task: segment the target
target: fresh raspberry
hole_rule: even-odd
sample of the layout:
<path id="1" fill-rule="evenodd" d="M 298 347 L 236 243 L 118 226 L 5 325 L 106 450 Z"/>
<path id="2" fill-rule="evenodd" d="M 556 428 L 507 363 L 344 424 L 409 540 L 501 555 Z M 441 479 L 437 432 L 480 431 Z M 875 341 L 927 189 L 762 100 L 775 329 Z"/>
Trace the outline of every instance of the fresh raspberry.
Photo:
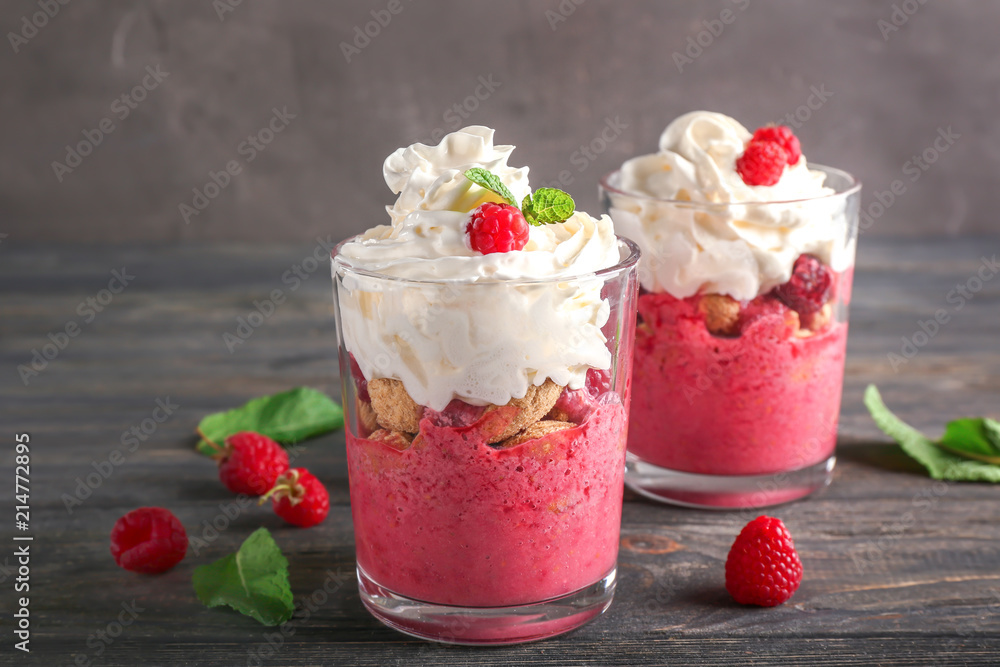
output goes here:
<path id="1" fill-rule="evenodd" d="M 289 461 L 288 454 L 281 445 L 266 436 L 252 432 L 241 432 L 226 438 L 226 445 L 219 462 L 219 477 L 223 484 L 233 493 L 260 496 L 273 487 L 278 477 L 289 469 Z"/>
<path id="2" fill-rule="evenodd" d="M 785 283 L 773 289 L 774 296 L 783 302 L 790 308 L 804 315 L 813 313 L 821 309 L 831 296 L 833 281 L 833 276 L 831 270 L 813 255 L 803 254 L 796 259 L 790 279 Z"/>
<path id="3" fill-rule="evenodd" d="M 588 392 L 595 398 L 611 390 L 611 373 L 607 370 L 601 370 L 594 368 L 590 368 L 587 372 L 585 385 Z"/>
<path id="4" fill-rule="evenodd" d="M 126 514 L 115 522 L 110 538 L 110 550 L 117 564 L 127 570 L 144 573 L 159 573 L 171 569 L 184 558 L 188 547 L 188 539 L 185 529 L 178 519 L 168 510 L 156 507 L 142 507 Z"/>
<path id="5" fill-rule="evenodd" d="M 778 144 L 769 141 L 761 142 L 750 141 L 746 146 L 744 152 L 736 161 L 736 169 L 746 184 L 753 186 L 772 186 L 778 182 L 788 161 L 788 156 L 784 148 Z"/>
<path id="6" fill-rule="evenodd" d="M 371 399 L 368 390 L 368 383 L 363 374 L 358 363 L 353 355 L 350 355 L 350 363 L 351 373 L 357 388 L 357 396 L 359 399 L 370 403 Z"/>
<path id="7" fill-rule="evenodd" d="M 429 408 L 425 408 L 425 416 L 429 417 L 436 426 L 455 428 L 464 428 L 472 425 L 481 419 L 486 409 L 486 406 L 475 406 L 458 399 L 452 399 L 443 411 L 438 412 Z"/>
<path id="8" fill-rule="evenodd" d="M 786 152 L 788 165 L 793 165 L 797 164 L 802 154 L 799 140 L 787 126 L 766 126 L 758 129 L 754 132 L 751 142 L 772 142 L 781 146 Z"/>
<path id="9" fill-rule="evenodd" d="M 279 477 L 275 485 L 264 498 L 271 497 L 274 512 L 291 524 L 302 527 L 310 527 L 320 523 L 326 518 L 329 510 L 329 498 L 327 490 L 319 480 L 304 468 L 292 468 Z"/>
<path id="10" fill-rule="evenodd" d="M 498 252 L 506 252 L 523 249 L 529 239 L 529 226 L 521 212 L 517 207 L 507 204 L 499 204 L 488 202 L 481 205 L 474 211 L 466 229 L 472 249 L 487 254 Z"/>
<path id="11" fill-rule="evenodd" d="M 728 555 L 726 566 L 726 588 L 737 603 L 764 606 L 776 606 L 790 599 L 801 583 L 803 569 L 790 534 L 780 519 L 764 516 L 760 516 L 748 523 L 737 537 Z"/>
<path id="12" fill-rule="evenodd" d="M 580 424 L 584 423 L 597 406 L 596 396 L 592 394 L 589 387 L 577 390 L 564 389 L 545 419 L 550 420 Z"/>

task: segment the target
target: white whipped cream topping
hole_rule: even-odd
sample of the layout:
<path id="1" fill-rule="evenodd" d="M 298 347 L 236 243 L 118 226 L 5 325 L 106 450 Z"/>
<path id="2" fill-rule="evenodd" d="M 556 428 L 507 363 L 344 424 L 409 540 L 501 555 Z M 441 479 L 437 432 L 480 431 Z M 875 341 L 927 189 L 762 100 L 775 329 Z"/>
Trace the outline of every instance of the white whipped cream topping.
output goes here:
<path id="1" fill-rule="evenodd" d="M 853 242 L 848 240 L 843 198 L 829 197 L 835 190 L 824 186 L 825 173 L 809 169 L 804 155 L 794 165 L 786 166 L 779 182 L 772 186 L 746 185 L 734 166 L 753 134 L 734 119 L 719 113 L 695 111 L 675 119 L 661 135 L 659 153 L 629 159 L 621 168 L 619 188 L 638 197 L 611 194 L 611 212 L 620 233 L 636 241 L 643 253 L 639 274 L 643 287 L 654 292 L 665 291 L 681 299 L 700 292 L 727 294 L 739 300 L 749 300 L 788 280 L 795 260 L 802 253 L 812 253 L 840 272 L 853 262 Z M 683 201 L 703 204 L 684 206 Z"/>
<path id="2" fill-rule="evenodd" d="M 610 315 L 609 303 L 601 298 L 602 281 L 592 273 L 619 263 L 620 254 L 611 219 L 607 215 L 598 220 L 578 211 L 564 222 L 530 228 L 528 243 L 522 251 L 484 255 L 470 248 L 464 231 L 472 210 L 485 201 L 499 201 L 499 197 L 467 180 L 463 174 L 469 168 L 482 167 L 497 175 L 519 200 L 528 192 L 527 168 L 513 168 L 505 164 L 513 146 L 493 146 L 493 129 L 472 126 L 446 136 L 436 147 L 419 144 L 395 151 L 384 163 L 385 182 L 400 196 L 388 210 L 393 224 L 378 226 L 341 248 L 338 263 L 386 277 L 376 277 L 343 270 L 339 300 L 346 347 L 353 354 L 366 378 L 399 378 L 415 402 L 441 411 L 454 397 L 476 404 L 502 404 L 525 395 L 530 384 L 541 385 L 547 378 L 575 389 L 584 386 L 588 368 L 610 369 L 611 359 L 602 330 Z"/>

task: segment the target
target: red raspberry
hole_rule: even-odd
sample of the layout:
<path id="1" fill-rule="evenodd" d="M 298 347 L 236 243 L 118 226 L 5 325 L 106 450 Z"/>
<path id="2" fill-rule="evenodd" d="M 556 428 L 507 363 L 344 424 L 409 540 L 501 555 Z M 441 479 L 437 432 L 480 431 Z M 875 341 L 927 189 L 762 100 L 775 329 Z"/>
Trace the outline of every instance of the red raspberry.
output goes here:
<path id="1" fill-rule="evenodd" d="M 788 160 L 788 155 L 783 147 L 773 142 L 759 142 L 751 141 L 746 145 L 744 153 L 736 160 L 736 170 L 747 185 L 756 186 L 760 185 L 769 186 L 775 185 L 780 179 Z"/>
<path id="2" fill-rule="evenodd" d="M 115 522 L 110 538 L 110 550 L 117 564 L 127 570 L 144 573 L 159 573 L 171 569 L 184 558 L 188 547 L 188 539 L 185 529 L 178 519 L 168 510 L 156 507 L 142 507 L 126 514 Z"/>
<path id="3" fill-rule="evenodd" d="M 487 202 L 481 205 L 474 211 L 466 229 L 471 248 L 484 254 L 499 252 L 506 252 L 523 249 L 529 239 L 529 226 L 519 209 L 513 205 Z"/>
<path id="4" fill-rule="evenodd" d="M 773 295 L 790 308 L 804 315 L 819 311 L 822 307 L 831 297 L 833 281 L 832 271 L 817 258 L 813 255 L 803 254 L 798 257 L 794 263 L 792 275 L 787 282 L 774 288 Z"/>
<path id="5" fill-rule="evenodd" d="M 801 156 L 801 148 L 799 140 L 787 126 L 767 126 L 758 129 L 754 132 L 751 142 L 763 142 L 767 141 L 776 143 L 782 147 L 786 152 L 788 165 L 793 165 L 797 164 Z"/>
<path id="6" fill-rule="evenodd" d="M 611 376 L 609 370 L 600 370 L 595 368 L 591 368 L 587 370 L 586 381 L 586 390 L 595 398 L 611 390 Z"/>
<path id="7" fill-rule="evenodd" d="M 776 606 L 790 599 L 801 583 L 803 569 L 790 534 L 780 519 L 764 516 L 760 516 L 747 524 L 736 538 L 726 560 L 726 588 L 737 603 L 744 604 L 753 604 L 761 606 Z"/>
<path id="8" fill-rule="evenodd" d="M 233 493 L 260 496 L 273 487 L 278 477 L 289 469 L 288 454 L 281 445 L 266 436 L 252 432 L 241 432 L 226 438 L 226 446 L 219 463 L 219 477 L 223 484 Z"/>
<path id="9" fill-rule="evenodd" d="M 271 497 L 274 512 L 291 524 L 302 527 L 310 527 L 320 523 L 326 518 L 329 510 L 329 497 L 326 489 L 321 482 L 304 468 L 293 468 L 281 476 L 265 497 Z"/>
<path id="10" fill-rule="evenodd" d="M 357 389 L 357 397 L 361 400 L 370 403 L 371 401 L 368 389 L 368 383 L 363 374 L 358 363 L 353 355 L 350 355 L 350 362 L 351 374 L 355 381 Z"/>

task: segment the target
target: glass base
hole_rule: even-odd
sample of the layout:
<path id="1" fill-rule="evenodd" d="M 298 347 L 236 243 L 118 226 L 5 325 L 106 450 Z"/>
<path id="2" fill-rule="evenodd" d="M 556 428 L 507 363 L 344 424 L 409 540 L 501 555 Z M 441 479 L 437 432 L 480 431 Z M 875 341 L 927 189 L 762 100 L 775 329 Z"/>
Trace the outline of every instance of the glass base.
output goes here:
<path id="1" fill-rule="evenodd" d="M 767 507 L 800 499 L 826 487 L 831 482 L 836 461 L 835 455 L 814 465 L 796 470 L 769 474 L 744 476 L 732 475 L 708 475 L 674 471 L 645 462 L 628 452 L 626 464 L 625 481 L 627 486 L 644 497 L 661 502 L 688 507 L 708 509 L 738 509 Z"/>
<path id="2" fill-rule="evenodd" d="M 481 608 L 440 605 L 407 598 L 381 586 L 367 575 L 359 566 L 357 570 L 361 600 L 371 613 L 389 627 L 415 637 L 444 643 L 468 645 L 495 645 L 520 643 L 540 640 L 568 632 L 579 627 L 603 613 L 611 605 L 616 585 L 616 567 L 596 583 L 568 595 L 537 603 L 514 606 Z"/>

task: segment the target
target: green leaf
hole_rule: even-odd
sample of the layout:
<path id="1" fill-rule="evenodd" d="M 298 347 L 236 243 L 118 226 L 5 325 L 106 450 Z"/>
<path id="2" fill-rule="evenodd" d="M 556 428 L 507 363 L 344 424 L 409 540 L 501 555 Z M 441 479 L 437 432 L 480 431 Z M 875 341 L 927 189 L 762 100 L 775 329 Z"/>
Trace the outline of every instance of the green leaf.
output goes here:
<path id="1" fill-rule="evenodd" d="M 476 167 L 465 171 L 464 174 L 467 179 L 480 186 L 495 193 L 510 205 L 517 206 L 517 203 L 512 193 L 498 177 L 490 172 L 482 168 Z"/>
<path id="2" fill-rule="evenodd" d="M 903 451 L 926 468 L 932 478 L 942 480 L 1000 482 L 1000 466 L 976 460 L 970 460 L 941 448 L 923 434 L 903 422 L 886 407 L 875 385 L 869 385 L 865 393 L 864 402 L 875 422 L 881 430 L 898 442 Z"/>
<path id="3" fill-rule="evenodd" d="M 989 463 L 1000 464 L 1000 449 L 994 443 L 987 431 L 986 420 L 981 418 L 963 418 L 948 423 L 944 434 L 938 444 L 951 452 Z"/>
<path id="4" fill-rule="evenodd" d="M 997 451 L 1000 451 L 1000 422 L 986 417 L 983 421 L 983 428 L 986 436 Z"/>
<path id="5" fill-rule="evenodd" d="M 260 528 L 245 540 L 238 551 L 210 564 L 195 568 L 192 581 L 198 598 L 207 607 L 228 606 L 245 615 L 250 616 L 266 626 L 274 626 L 289 621 L 294 611 L 294 604 L 288 578 L 288 562 L 266 528 Z"/>
<path id="6" fill-rule="evenodd" d="M 344 421 L 342 408 L 325 394 L 309 387 L 299 387 L 288 391 L 254 399 L 238 409 L 209 415 L 202 419 L 197 429 L 202 438 L 198 445 L 199 452 L 210 456 L 218 451 L 211 443 L 222 446 L 226 437 L 241 431 L 254 431 L 267 436 L 283 444 L 290 444 L 342 428 Z"/>
<path id="7" fill-rule="evenodd" d="M 569 218 L 575 212 L 575 203 L 571 196 L 561 190 L 553 188 L 539 188 L 530 199 L 526 198 L 522 212 L 529 223 L 536 226 L 561 222 Z"/>

